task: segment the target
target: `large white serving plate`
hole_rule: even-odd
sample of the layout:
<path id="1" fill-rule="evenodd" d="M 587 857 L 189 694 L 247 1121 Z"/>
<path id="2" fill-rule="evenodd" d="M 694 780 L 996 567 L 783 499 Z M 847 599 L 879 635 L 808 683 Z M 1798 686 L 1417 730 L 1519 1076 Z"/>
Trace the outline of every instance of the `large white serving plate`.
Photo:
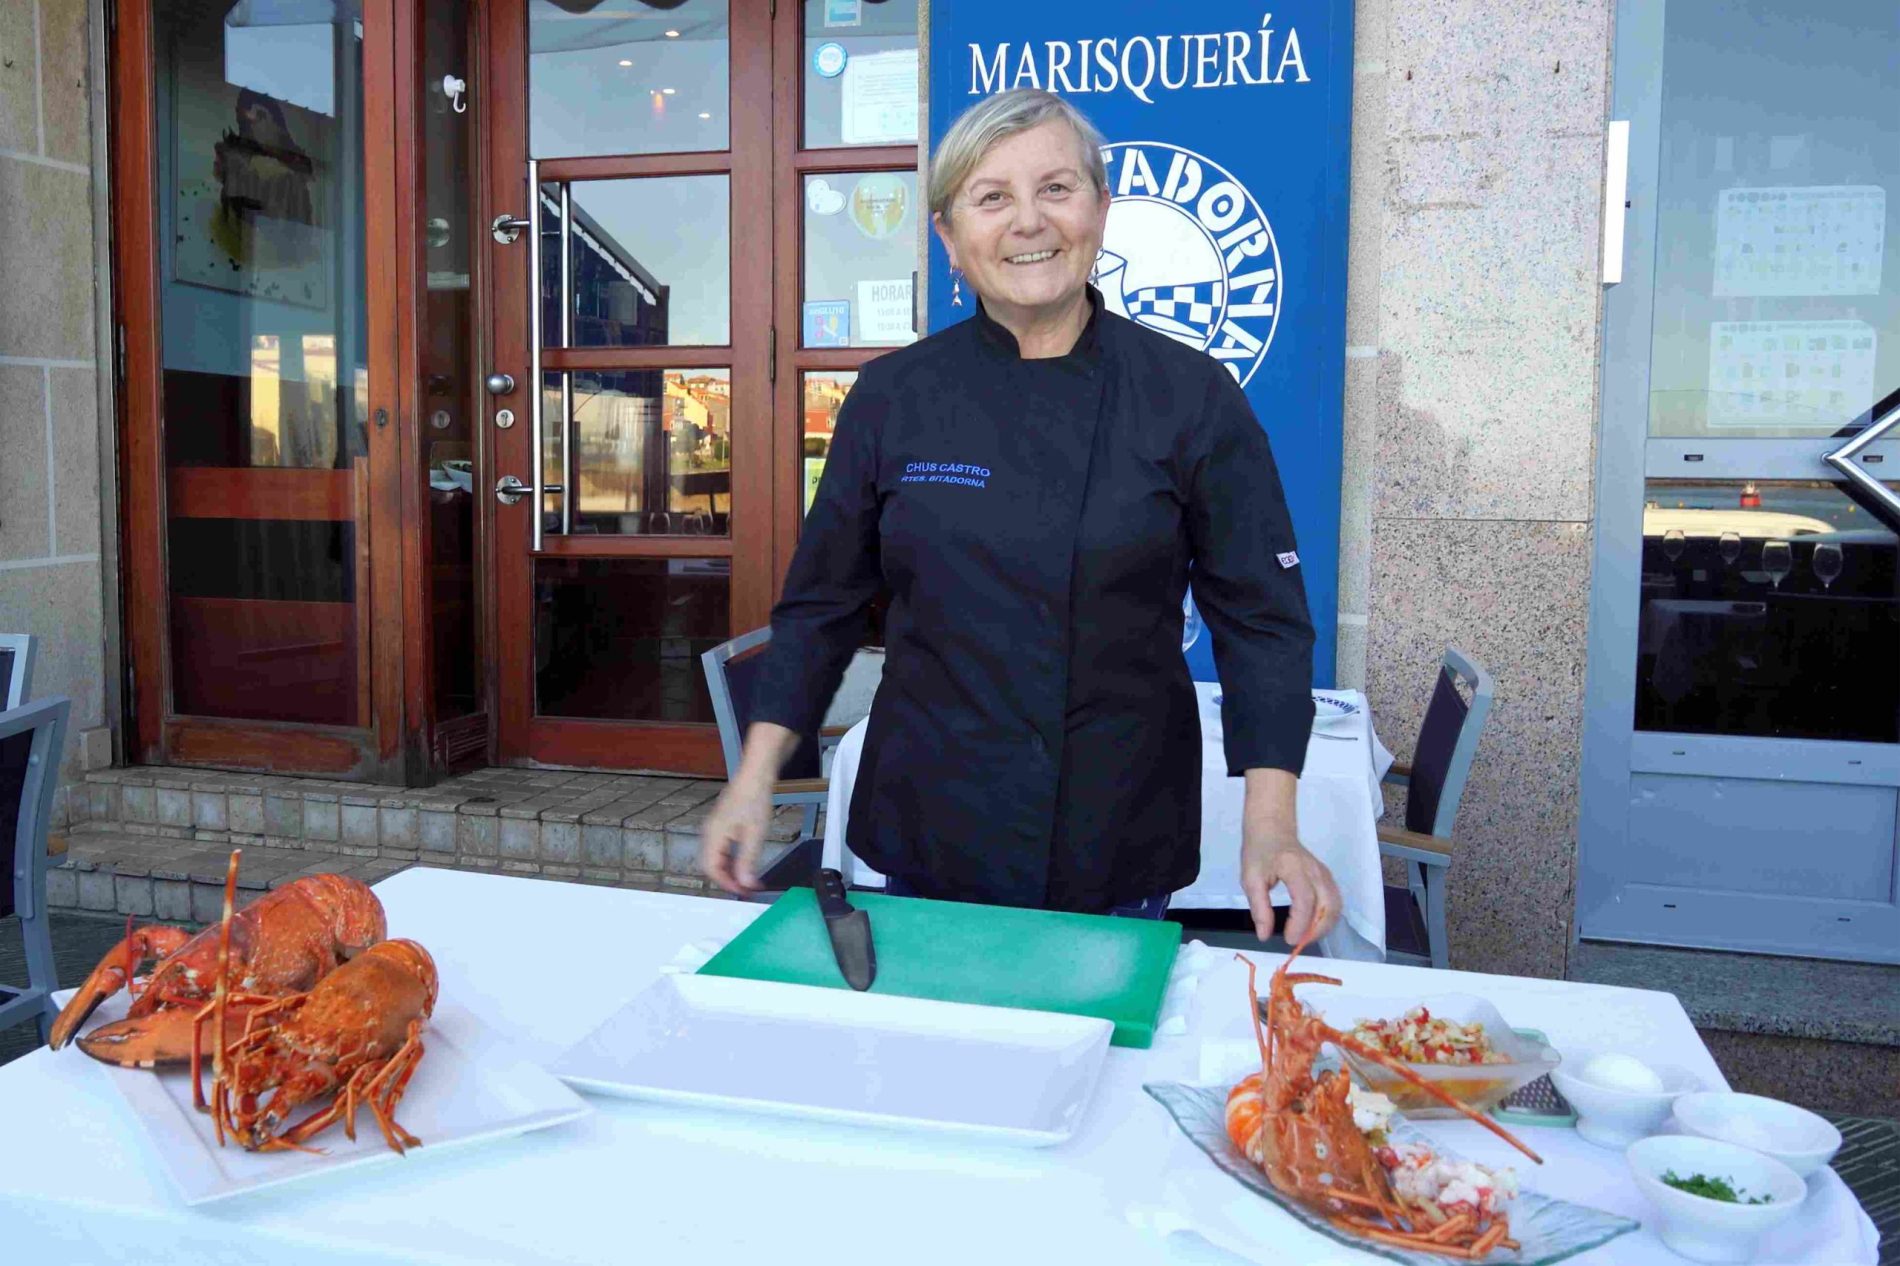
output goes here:
<path id="1" fill-rule="evenodd" d="M 440 1001 L 423 1037 L 426 1051 L 397 1110 L 395 1118 L 424 1144 L 403 1156 L 389 1149 L 367 1108 L 359 1111 L 356 1141 L 346 1138 L 340 1124 L 311 1140 L 319 1154 L 290 1151 L 250 1153 L 234 1143 L 218 1146 L 211 1116 L 194 1109 L 190 1078 L 185 1071 L 152 1071 L 100 1066 L 122 1097 L 146 1142 L 187 1204 L 202 1204 L 334 1173 L 397 1161 L 425 1165 L 429 1156 L 468 1145 L 510 1137 L 586 1116 L 592 1106 L 544 1070 L 511 1054 L 484 1032 L 481 1022 L 463 1008 Z M 121 994 L 101 1004 L 85 1030 L 124 1016 L 128 1000 Z M 90 1062 L 75 1046 L 56 1056 Z"/>
<path id="2" fill-rule="evenodd" d="M 956 1134 L 1033 1147 L 1057 1144 L 1072 1136 L 1093 1094 L 1114 1026 L 1101 1019 L 719 977 L 667 974 L 633 999 L 553 1064 L 550 1071 L 584 1091 L 831 1121 Z"/>

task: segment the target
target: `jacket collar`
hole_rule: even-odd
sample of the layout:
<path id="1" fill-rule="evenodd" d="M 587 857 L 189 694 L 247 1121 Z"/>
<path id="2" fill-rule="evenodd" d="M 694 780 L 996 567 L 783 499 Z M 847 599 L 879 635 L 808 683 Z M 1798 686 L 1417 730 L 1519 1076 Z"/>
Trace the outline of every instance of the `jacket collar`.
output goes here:
<path id="1" fill-rule="evenodd" d="M 1089 370 L 1099 362 L 1101 351 L 1101 328 L 1104 323 L 1104 301 L 1095 287 L 1091 284 L 1085 287 L 1091 312 L 1073 348 L 1065 355 L 1047 359 L 1046 363 Z M 1003 358 L 1013 361 L 1022 361 L 1018 340 L 1009 330 L 990 316 L 979 296 L 973 320 L 981 343 Z"/>

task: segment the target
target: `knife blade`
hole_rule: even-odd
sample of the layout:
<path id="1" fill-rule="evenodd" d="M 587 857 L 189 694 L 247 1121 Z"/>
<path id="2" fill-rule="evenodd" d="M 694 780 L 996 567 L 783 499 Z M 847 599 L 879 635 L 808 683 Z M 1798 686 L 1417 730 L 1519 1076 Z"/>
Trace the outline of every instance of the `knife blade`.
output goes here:
<path id="1" fill-rule="evenodd" d="M 818 902 L 838 965 L 846 981 L 855 990 L 862 991 L 870 989 L 876 975 L 876 960 L 868 914 L 850 905 L 846 898 L 844 883 L 840 872 L 830 869 L 820 869 L 815 884 Z"/>

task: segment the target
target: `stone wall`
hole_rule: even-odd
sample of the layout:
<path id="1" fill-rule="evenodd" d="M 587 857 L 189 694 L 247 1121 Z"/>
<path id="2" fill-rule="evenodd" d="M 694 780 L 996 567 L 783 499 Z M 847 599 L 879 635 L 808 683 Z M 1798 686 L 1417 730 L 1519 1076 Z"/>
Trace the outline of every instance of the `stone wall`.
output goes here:
<path id="1" fill-rule="evenodd" d="M 1366 688 L 1383 738 L 1402 759 L 1409 755 L 1442 648 L 1455 643 L 1497 677 L 1495 705 L 1461 810 L 1448 900 L 1452 964 L 1458 968 L 1555 977 L 1563 974 L 1573 903 L 1596 419 L 1603 138 L 1613 15 L 1612 0 L 1359 0 L 1356 25 L 1339 680 Z"/>
<path id="2" fill-rule="evenodd" d="M 31 633 L 39 638 L 33 695 L 68 695 L 73 705 L 66 759 L 68 781 L 83 767 L 111 764 L 111 741 L 106 719 L 107 574 L 112 548 L 109 507 L 102 507 L 101 487 L 111 487 L 109 431 L 101 426 L 101 370 L 95 277 L 101 238 L 95 238 L 93 31 L 87 0 L 0 0 L 0 554 L 0 631 Z"/>

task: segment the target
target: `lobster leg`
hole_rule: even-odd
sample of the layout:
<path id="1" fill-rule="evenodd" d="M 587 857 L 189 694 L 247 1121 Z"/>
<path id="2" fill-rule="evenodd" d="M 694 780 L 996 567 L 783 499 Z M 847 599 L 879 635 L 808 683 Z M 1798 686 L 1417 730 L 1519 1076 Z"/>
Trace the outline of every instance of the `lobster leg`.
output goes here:
<path id="1" fill-rule="evenodd" d="M 129 929 L 125 939 L 108 951 L 60 1013 L 52 1026 L 48 1045 L 55 1050 L 63 1047 L 103 1001 L 131 983 L 138 965 L 166 957 L 181 948 L 194 935 L 184 929 L 163 925 L 148 925 Z"/>

